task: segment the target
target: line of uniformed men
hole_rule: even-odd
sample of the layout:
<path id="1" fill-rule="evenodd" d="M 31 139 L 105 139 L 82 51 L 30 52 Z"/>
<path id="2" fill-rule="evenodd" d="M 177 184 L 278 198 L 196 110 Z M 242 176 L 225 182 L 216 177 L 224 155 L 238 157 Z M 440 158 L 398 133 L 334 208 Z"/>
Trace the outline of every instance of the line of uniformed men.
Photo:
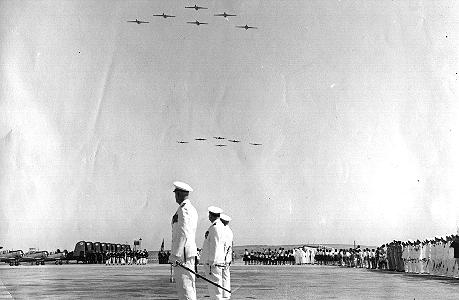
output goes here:
<path id="1" fill-rule="evenodd" d="M 147 264 L 148 256 L 148 252 L 145 248 L 142 252 L 141 250 L 131 251 L 108 252 L 105 255 L 105 264 L 108 265 L 143 265 Z"/>
<path id="2" fill-rule="evenodd" d="M 374 249 L 365 248 L 365 249 L 358 248 L 340 249 L 332 249 L 323 247 L 319 247 L 316 252 L 315 259 L 318 264 L 325 265 L 331 265 L 349 267 L 375 269 L 377 268 L 377 263 L 378 257 L 380 253 Z"/>
<path id="3" fill-rule="evenodd" d="M 198 253 L 195 240 L 198 217 L 197 211 L 191 203 L 188 194 L 194 190 L 188 184 L 181 182 L 174 182 L 174 192 L 176 202 L 179 206 L 171 221 L 172 231 L 172 238 L 171 253 L 169 260 L 173 267 L 173 274 L 176 284 L 177 293 L 179 299 L 196 299 L 196 290 L 195 279 L 198 261 L 197 260 Z M 223 210 L 213 206 L 208 208 L 211 225 L 205 234 L 205 238 L 200 255 L 199 263 L 204 266 L 204 276 L 214 284 L 208 283 L 208 292 L 211 299 L 229 299 L 231 294 L 218 287 L 223 287 L 230 291 L 230 267 L 232 259 L 233 234 L 228 224 L 231 219 L 230 217 L 222 214 Z"/>
<path id="4" fill-rule="evenodd" d="M 451 236 L 422 240 L 424 241 L 416 240 L 417 241 L 409 240 L 404 242 L 398 241 L 394 241 L 385 245 L 387 248 L 387 262 L 388 270 L 404 272 L 408 273 L 425 274 L 440 276 L 459 278 L 459 235 L 449 235 Z"/>
<path id="5" fill-rule="evenodd" d="M 271 250 L 271 248 L 265 249 L 258 251 L 251 250 L 251 253 L 245 248 L 243 259 L 245 265 L 253 265 L 251 264 L 259 265 L 279 265 L 310 264 L 314 264 L 314 257 L 315 249 L 313 248 L 304 246 L 304 247 L 295 248 L 291 249 L 286 249 L 282 247 L 275 249 Z"/>

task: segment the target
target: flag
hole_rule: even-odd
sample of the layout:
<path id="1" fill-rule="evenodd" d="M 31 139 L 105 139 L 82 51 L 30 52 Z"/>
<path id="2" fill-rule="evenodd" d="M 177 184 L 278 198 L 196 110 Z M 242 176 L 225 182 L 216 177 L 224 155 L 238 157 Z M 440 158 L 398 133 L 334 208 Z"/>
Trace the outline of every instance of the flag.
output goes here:
<path id="1" fill-rule="evenodd" d="M 162 242 L 160 251 L 164 251 L 164 237 Z"/>

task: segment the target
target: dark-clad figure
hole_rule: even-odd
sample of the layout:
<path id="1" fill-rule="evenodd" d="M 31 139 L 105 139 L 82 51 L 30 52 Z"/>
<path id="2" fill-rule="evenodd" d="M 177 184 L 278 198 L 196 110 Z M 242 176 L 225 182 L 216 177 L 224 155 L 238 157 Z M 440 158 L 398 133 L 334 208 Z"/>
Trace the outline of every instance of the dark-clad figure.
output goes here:
<path id="1" fill-rule="evenodd" d="M 188 197 L 193 190 L 188 184 L 181 182 L 174 182 L 175 189 L 174 190 L 176 202 L 179 206 L 171 221 L 172 229 L 172 238 L 171 253 L 168 261 L 174 265 L 174 276 L 179 300 L 185 299 L 188 300 L 196 300 L 195 274 L 175 264 L 177 261 L 192 270 L 194 269 L 197 250 L 195 239 L 195 235 L 197 226 L 198 216 L 197 212 Z"/>

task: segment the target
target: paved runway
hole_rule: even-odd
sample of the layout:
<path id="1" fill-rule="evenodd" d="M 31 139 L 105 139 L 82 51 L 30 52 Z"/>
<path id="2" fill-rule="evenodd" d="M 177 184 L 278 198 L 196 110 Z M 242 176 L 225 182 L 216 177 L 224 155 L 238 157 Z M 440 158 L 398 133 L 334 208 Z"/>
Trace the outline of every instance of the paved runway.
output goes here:
<path id="1" fill-rule="evenodd" d="M 233 299 L 458 299 L 459 291 L 459 280 L 435 277 L 403 274 L 324 266 L 249 266 L 237 265 L 232 268 L 232 279 Z M 169 281 L 169 265 L 122 266 L 87 265 L 55 265 L 10 267 L 6 265 L 0 265 L 0 299 L 126 299 L 137 298 L 160 299 L 176 299 L 174 287 Z M 207 290 L 203 281 L 198 279 L 197 284 L 198 299 L 207 299 Z"/>

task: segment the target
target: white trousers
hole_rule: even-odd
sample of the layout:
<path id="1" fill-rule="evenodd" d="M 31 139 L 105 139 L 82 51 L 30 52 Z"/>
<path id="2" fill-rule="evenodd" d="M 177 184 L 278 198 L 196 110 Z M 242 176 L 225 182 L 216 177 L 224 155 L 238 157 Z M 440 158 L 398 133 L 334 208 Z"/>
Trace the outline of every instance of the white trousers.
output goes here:
<path id="1" fill-rule="evenodd" d="M 228 264 L 226 267 L 222 269 L 222 285 L 225 289 L 230 290 L 231 290 L 230 279 L 230 267 Z M 230 299 L 231 295 L 232 294 L 224 290 L 223 291 L 223 298 L 226 299 Z"/>
<path id="2" fill-rule="evenodd" d="M 174 275 L 178 297 L 179 300 L 197 300 L 196 296 L 195 275 L 190 272 L 179 266 L 174 266 Z M 187 259 L 187 260 L 184 264 L 188 269 L 194 270 L 195 266 L 195 257 Z"/>
<path id="3" fill-rule="evenodd" d="M 223 268 L 219 266 L 213 265 L 206 265 L 206 277 L 211 281 L 221 286 L 222 286 L 222 272 Z M 208 287 L 208 292 L 211 300 L 212 299 L 223 299 L 223 290 L 209 283 L 207 283 Z"/>

